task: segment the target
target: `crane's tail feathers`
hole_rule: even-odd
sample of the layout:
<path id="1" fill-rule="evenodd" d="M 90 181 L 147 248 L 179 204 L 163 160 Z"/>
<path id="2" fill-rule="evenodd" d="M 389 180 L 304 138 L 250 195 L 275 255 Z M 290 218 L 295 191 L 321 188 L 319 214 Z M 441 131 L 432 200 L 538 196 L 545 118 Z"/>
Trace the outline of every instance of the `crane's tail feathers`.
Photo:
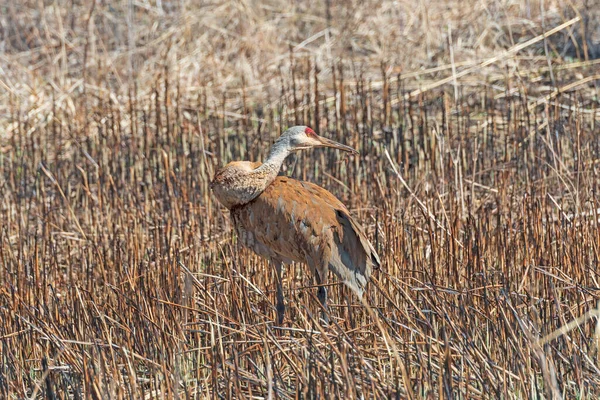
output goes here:
<path id="1" fill-rule="evenodd" d="M 369 247 L 371 251 L 371 252 L 370 256 L 372 265 L 372 269 L 378 270 L 381 266 L 381 262 L 379 257 L 372 245 L 368 242 L 369 243 Z"/>
<path id="2" fill-rule="evenodd" d="M 349 282 L 345 282 L 347 286 L 348 286 L 352 289 L 359 299 L 362 298 L 368 279 L 363 275 L 358 272 L 357 271 L 354 275 L 355 279 Z"/>
<path id="3" fill-rule="evenodd" d="M 353 271 L 345 268 L 340 271 L 336 266 L 330 264 L 330 269 L 343 281 L 346 286 L 352 290 L 359 299 L 361 298 L 365 290 L 367 284 L 369 280 L 370 270 L 366 271 L 369 275 L 364 275 L 362 272 L 357 270 Z"/>

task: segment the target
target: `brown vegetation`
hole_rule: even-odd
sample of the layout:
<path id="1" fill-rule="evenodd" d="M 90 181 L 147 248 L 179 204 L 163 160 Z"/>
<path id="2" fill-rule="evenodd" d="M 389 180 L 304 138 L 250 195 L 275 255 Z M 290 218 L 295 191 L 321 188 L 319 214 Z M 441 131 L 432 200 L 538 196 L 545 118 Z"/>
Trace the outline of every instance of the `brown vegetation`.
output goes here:
<path id="1" fill-rule="evenodd" d="M 595 1 L 461 2 L 337 2 L 230 2 L 195 5 L 192 1 L 143 0 L 126 2 L 5 2 L 0 5 L 0 209 L 0 398 L 99 398 L 312 398 L 316 397 L 363 398 L 597 398 L 600 394 L 599 344 L 600 179 L 598 21 Z M 316 291 L 305 266 L 293 265 L 283 273 L 287 311 L 285 327 L 275 327 L 275 272 L 266 262 L 236 245 L 227 214 L 210 195 L 208 184 L 216 168 L 233 159 L 259 160 L 284 127 L 304 122 L 329 137 L 359 149 L 359 157 L 318 149 L 289 160 L 284 174 L 321 184 L 341 199 L 367 230 L 382 259 L 362 303 L 337 283 L 330 290 L 331 325 L 319 325 Z"/>

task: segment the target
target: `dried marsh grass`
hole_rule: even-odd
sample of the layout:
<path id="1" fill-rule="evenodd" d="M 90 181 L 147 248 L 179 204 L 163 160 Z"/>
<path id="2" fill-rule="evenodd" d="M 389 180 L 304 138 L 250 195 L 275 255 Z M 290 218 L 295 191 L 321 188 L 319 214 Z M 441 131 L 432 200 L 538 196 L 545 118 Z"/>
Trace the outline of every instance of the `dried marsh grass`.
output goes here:
<path id="1" fill-rule="evenodd" d="M 597 8 L 590 2 L 311 2 L 253 1 L 206 3 L 143 0 L 127 2 L 8 2 L 0 5 L 0 330 L 0 398 L 476 398 L 596 398 L 600 393 L 599 337 L 600 177 Z M 207 185 L 216 168 L 233 159 L 260 159 L 283 127 L 303 122 L 361 151 L 354 158 L 323 150 L 298 155 L 287 164 L 283 173 L 323 185 L 341 199 L 366 227 L 383 260 L 362 303 L 337 283 L 331 286 L 331 325 L 320 325 L 315 289 L 305 266 L 291 265 L 283 274 L 288 313 L 283 327 L 274 326 L 274 272 L 266 262 L 238 246 L 226 213 L 211 196 Z"/>

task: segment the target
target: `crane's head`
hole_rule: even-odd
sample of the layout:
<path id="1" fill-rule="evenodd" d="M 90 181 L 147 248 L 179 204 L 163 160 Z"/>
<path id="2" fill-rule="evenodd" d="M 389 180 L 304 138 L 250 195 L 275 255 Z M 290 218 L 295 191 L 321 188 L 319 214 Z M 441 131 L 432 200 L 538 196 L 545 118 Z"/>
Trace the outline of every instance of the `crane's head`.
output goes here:
<path id="1" fill-rule="evenodd" d="M 278 140 L 278 142 L 287 142 L 288 150 L 292 152 L 319 147 L 329 147 L 355 154 L 359 154 L 356 150 L 350 147 L 326 138 L 317 135 L 314 130 L 306 126 L 293 126 L 285 131 Z"/>

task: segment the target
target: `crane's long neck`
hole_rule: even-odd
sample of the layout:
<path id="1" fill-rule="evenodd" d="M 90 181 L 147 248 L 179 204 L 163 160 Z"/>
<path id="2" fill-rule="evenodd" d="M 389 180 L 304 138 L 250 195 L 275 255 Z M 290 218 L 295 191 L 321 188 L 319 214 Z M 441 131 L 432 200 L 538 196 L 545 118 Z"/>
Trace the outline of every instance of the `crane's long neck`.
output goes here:
<path id="1" fill-rule="evenodd" d="M 287 140 L 277 140 L 271 149 L 264 163 L 259 167 L 254 170 L 251 174 L 257 178 L 257 183 L 260 188 L 260 193 L 269 186 L 277 176 L 285 159 L 291 153 L 289 143 Z"/>

